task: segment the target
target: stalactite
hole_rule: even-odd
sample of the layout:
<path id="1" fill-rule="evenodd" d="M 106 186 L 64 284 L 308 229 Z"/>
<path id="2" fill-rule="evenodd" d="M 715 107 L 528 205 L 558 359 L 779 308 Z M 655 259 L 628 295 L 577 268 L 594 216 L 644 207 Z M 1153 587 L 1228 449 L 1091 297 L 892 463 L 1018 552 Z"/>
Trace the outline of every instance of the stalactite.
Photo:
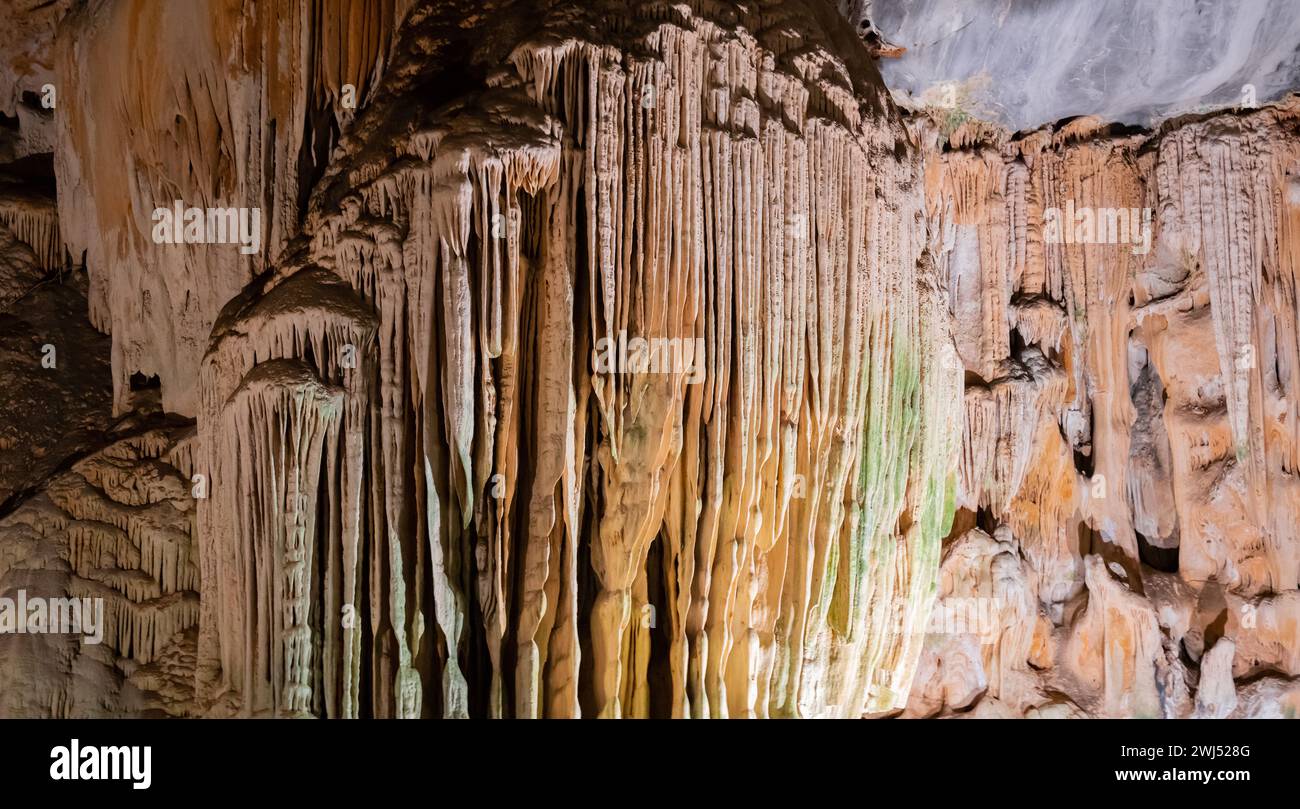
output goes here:
<path id="1" fill-rule="evenodd" d="M 198 412 L 196 377 L 217 313 L 298 234 L 302 201 L 352 117 L 383 75 L 396 30 L 410 7 L 409 0 L 297 0 L 289 4 L 250 4 L 232 9 L 222 0 L 199 0 L 182 7 L 134 0 L 121 3 L 98 2 L 77 7 L 61 21 L 68 35 L 56 37 L 51 47 L 61 102 L 56 118 L 55 167 L 59 190 L 58 218 L 62 241 L 74 259 L 84 258 L 91 278 L 91 323 L 113 336 L 115 411 L 128 411 L 131 373 L 159 376 L 166 410 L 191 416 Z M 229 208 L 249 217 L 248 233 L 226 234 L 225 243 L 159 243 L 157 209 L 171 209 L 177 201 L 184 208 Z"/>
<path id="2" fill-rule="evenodd" d="M 941 302 L 923 259 L 915 165 L 869 64 L 831 17 L 775 7 L 727 20 L 707 5 L 635 8 L 650 25 L 642 33 L 609 30 L 618 47 L 579 32 L 614 19 L 602 11 L 547 4 L 540 30 L 521 42 L 491 42 L 502 63 L 478 92 L 427 110 L 406 101 L 441 68 L 423 52 L 402 52 L 318 187 L 293 258 L 251 285 L 221 316 L 203 366 L 198 444 L 219 493 L 199 511 L 205 579 L 229 580 L 259 533 L 238 529 L 244 495 L 231 494 L 242 446 L 221 414 L 234 387 L 268 362 L 299 359 L 324 383 L 344 390 L 338 436 L 322 444 L 322 496 L 340 525 L 319 526 L 325 556 L 321 670 L 326 715 L 674 716 L 859 715 L 900 705 L 907 688 L 875 689 L 880 669 L 908 680 L 920 648 L 906 628 L 925 621 L 955 479 L 956 437 L 950 419 L 961 384 Z M 209 705 L 254 667 L 230 621 L 244 609 L 205 589 L 199 662 Z M 454 14 L 424 10 L 411 20 L 410 40 L 435 44 Z M 356 631 L 329 627 L 339 602 L 359 607 Z M 355 346 L 356 366 L 344 371 L 336 362 L 343 345 Z M 667 632 L 668 658 L 661 661 L 653 638 Z M 899 607 L 906 616 L 902 633 L 889 622 Z"/>
<path id="3" fill-rule="evenodd" d="M 60 235 L 56 208 L 52 200 L 29 196 L 20 196 L 0 188 L 0 224 L 9 229 L 18 240 L 28 246 L 36 256 L 39 267 L 47 272 L 63 267 L 63 244 Z"/>
<path id="4" fill-rule="evenodd" d="M 312 690 L 314 675 L 313 634 L 310 613 L 315 580 L 316 523 L 322 467 L 334 460 L 325 454 L 326 445 L 336 445 L 344 391 L 323 386 L 305 365 L 289 360 L 268 360 L 249 372 L 221 411 L 223 432 L 234 440 L 232 457 L 240 460 L 237 468 L 229 470 L 220 490 L 237 494 L 235 517 L 240 547 L 227 550 L 217 564 L 217 573 L 231 599 L 223 605 L 222 671 L 242 673 L 242 681 L 232 676 L 227 686 L 239 692 L 245 713 L 308 714 L 315 705 Z"/>

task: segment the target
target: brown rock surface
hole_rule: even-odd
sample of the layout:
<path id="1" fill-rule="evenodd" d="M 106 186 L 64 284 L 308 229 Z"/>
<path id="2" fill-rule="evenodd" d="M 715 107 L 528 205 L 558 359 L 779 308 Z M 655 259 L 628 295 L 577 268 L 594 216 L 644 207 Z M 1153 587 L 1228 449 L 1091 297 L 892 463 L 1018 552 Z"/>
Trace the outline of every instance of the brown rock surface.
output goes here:
<path id="1" fill-rule="evenodd" d="M 1171 122 L 1150 135 L 1116 131 L 1087 119 L 1012 137 L 986 127 L 962 127 L 941 151 L 934 128 L 922 119 L 915 130 L 934 145 L 927 156 L 927 206 L 944 242 L 936 260 L 946 284 L 967 378 L 959 504 L 984 526 L 996 526 L 1035 573 L 1038 603 L 1059 641 L 1017 698 L 1030 701 L 1041 687 L 1059 690 L 1092 716 L 1225 716 L 1235 710 L 1234 680 L 1269 673 L 1295 677 L 1296 487 L 1296 232 L 1300 195 L 1293 191 L 1300 161 L 1300 101 L 1292 99 L 1275 107 Z M 1051 210 L 1095 217 L 1092 241 L 1054 241 Z M 1133 212 L 1122 232 L 1101 230 L 1114 211 Z M 1277 690 L 1256 688 L 1254 699 L 1284 699 Z M 935 682 L 952 679 L 940 666 Z"/>

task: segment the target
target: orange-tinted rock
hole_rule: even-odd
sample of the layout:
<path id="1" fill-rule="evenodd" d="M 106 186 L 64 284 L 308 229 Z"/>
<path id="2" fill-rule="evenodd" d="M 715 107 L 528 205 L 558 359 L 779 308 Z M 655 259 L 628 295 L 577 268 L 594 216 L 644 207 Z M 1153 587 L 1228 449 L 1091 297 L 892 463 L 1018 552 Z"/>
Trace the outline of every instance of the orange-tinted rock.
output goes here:
<path id="1" fill-rule="evenodd" d="M 1296 526 L 1297 314 L 1294 291 L 1299 233 L 1300 102 L 1292 100 L 1275 107 L 1168 123 L 1151 135 L 1116 132 L 1088 118 L 1014 137 L 967 126 L 949 138 L 956 150 L 926 152 L 927 207 L 945 240 L 936 260 L 946 284 L 968 378 L 960 505 L 980 513 L 980 525 L 1005 527 L 1036 573 L 1037 598 L 1063 642 L 1049 667 L 1039 644 L 1035 656 L 1043 679 L 1095 715 L 1226 715 L 1236 711 L 1233 680 L 1270 672 L 1295 677 Z M 1201 671 L 1187 671 L 1179 655 L 1184 648 Z M 1060 222 L 1073 214 L 1075 233 L 1062 233 Z M 922 121 L 914 129 L 924 141 L 930 126 Z"/>

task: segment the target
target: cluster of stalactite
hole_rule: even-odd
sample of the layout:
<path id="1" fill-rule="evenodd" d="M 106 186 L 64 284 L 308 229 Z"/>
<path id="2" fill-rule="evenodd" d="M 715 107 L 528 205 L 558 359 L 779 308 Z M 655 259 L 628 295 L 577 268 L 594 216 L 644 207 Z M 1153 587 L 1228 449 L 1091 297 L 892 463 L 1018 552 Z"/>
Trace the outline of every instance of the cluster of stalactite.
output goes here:
<path id="1" fill-rule="evenodd" d="M 221 313 L 199 376 L 197 471 L 211 475 L 213 496 L 198 503 L 204 597 L 198 654 L 200 709 L 212 712 L 338 716 L 857 716 L 901 707 L 919 651 L 955 487 L 961 375 L 928 254 L 917 158 L 862 49 L 829 7 L 798 3 L 700 4 L 539 4 L 540 28 L 523 40 L 472 27 L 484 79 L 437 104 L 417 103 L 439 91 L 466 20 L 454 3 L 415 8 L 384 82 L 344 139 L 314 196 L 301 240 Z M 670 347 L 650 361 L 645 346 Z"/>
<path id="2" fill-rule="evenodd" d="M 130 379 L 133 373 L 160 377 L 164 407 L 170 412 L 193 416 L 197 413 L 197 374 L 216 315 L 298 232 L 302 202 L 324 168 L 343 128 L 374 90 L 409 0 L 317 0 L 233 5 L 223 0 L 196 0 L 182 4 L 99 1 L 71 8 L 48 50 L 52 55 L 56 91 L 54 165 L 59 191 L 58 219 L 64 242 L 75 260 L 85 262 L 91 281 L 90 320 L 99 329 L 113 334 L 115 412 L 130 410 Z M 155 211 L 179 203 L 184 208 L 258 210 L 260 247 L 255 253 L 226 242 L 157 243 Z"/>
<path id="3" fill-rule="evenodd" d="M 825 0 L 437 0 L 299 0 L 286 4 L 92 2 L 48 8 L 37 26 L 50 43 L 39 71 L 0 86 L 11 107 L 47 79 L 59 93 L 52 113 L 22 106 L 52 130 L 59 200 L 0 188 L 0 245 L 21 260 L 0 262 L 5 307 L 24 301 L 70 256 L 89 270 L 89 322 L 112 335 L 113 413 L 158 426 L 65 465 L 31 462 L 2 431 L 5 499 L 0 560 L 22 579 L 49 562 L 58 591 L 105 597 L 113 653 L 22 653 L 0 678 L 49 657 L 49 687 L 13 681 L 25 695 L 5 711 L 345 717 L 1191 716 L 1284 715 L 1300 708 L 1297 282 L 1300 207 L 1300 101 L 1177 120 L 1145 133 L 1084 118 L 1013 135 L 979 120 L 957 127 L 899 115 L 856 31 Z M 174 207 L 257 210 L 257 250 L 237 241 L 158 244 L 152 211 Z M 196 420 L 189 435 L 145 405 L 156 374 L 164 411 Z M 979 626 L 952 626 L 953 605 L 970 606 Z M 56 447 L 50 424 L 27 432 Z M 20 132 L 23 151 L 47 138 Z M 868 3 L 838 4 L 857 19 Z"/>
<path id="4" fill-rule="evenodd" d="M 30 248 L 40 269 L 49 271 L 63 266 L 63 246 L 58 227 L 56 207 L 53 199 L 27 193 L 19 193 L 20 187 L 12 185 L 7 187 L 0 182 L 0 223 L 19 241 Z"/>

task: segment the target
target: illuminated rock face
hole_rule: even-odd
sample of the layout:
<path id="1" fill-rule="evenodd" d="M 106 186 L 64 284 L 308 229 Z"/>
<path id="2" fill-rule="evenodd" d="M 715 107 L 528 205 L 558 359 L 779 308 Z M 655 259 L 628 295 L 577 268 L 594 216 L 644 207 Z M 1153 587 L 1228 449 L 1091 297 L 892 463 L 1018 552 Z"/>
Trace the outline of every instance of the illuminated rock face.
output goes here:
<path id="1" fill-rule="evenodd" d="M 898 112 L 854 31 L 825 0 L 634 2 L 341 0 L 270 6 L 120 0 L 47 10 L 31 22 L 44 62 L 0 47 L 20 96 L 52 78 L 68 102 L 32 126 L 50 132 L 58 205 L 25 183 L 0 184 L 0 301 L 9 313 L 38 295 L 25 324 L 60 306 L 89 313 L 52 338 L 93 373 L 40 375 L 41 341 L 2 331 L 7 362 L 42 388 L 0 432 L 0 588 L 103 601 L 103 643 L 41 633 L 0 639 L 1 711 L 11 715 L 558 717 L 1287 715 L 1296 709 L 1298 658 L 1295 459 L 1297 107 L 1283 106 L 1121 135 L 1088 120 L 1016 137 L 973 123 L 953 132 Z M 23 121 L 0 157 L 42 149 Z"/>
<path id="2" fill-rule="evenodd" d="M 115 412 L 134 409 L 131 375 L 158 375 L 165 410 L 196 417 L 196 432 L 170 474 L 207 486 L 192 515 L 199 615 L 168 626 L 193 664 L 191 714 L 367 716 L 859 716 L 903 707 L 933 594 L 956 481 L 961 374 L 927 244 L 919 155 L 851 28 L 825 3 L 430 3 L 412 9 L 400 34 L 348 24 L 351 6 L 336 3 L 337 29 L 303 29 L 308 41 L 341 40 L 361 55 L 335 63 L 316 52 L 278 51 L 295 32 L 212 5 L 192 12 L 206 26 L 188 26 L 176 10 L 129 2 L 88 8 L 65 20 L 56 72 L 107 71 L 113 57 L 155 38 L 150 55 L 57 115 L 61 239 L 90 269 L 91 321 L 112 333 Z M 245 255 L 232 244 L 157 244 L 149 212 L 176 201 L 189 208 L 261 205 L 262 250 Z M 364 102 L 354 118 L 344 114 L 344 81 L 360 85 Z M 157 83 L 143 77 L 165 62 L 173 65 Z M 526 34 L 509 20 L 536 19 Z"/>
<path id="3" fill-rule="evenodd" d="M 131 374 L 160 377 L 164 408 L 193 418 L 197 411 L 197 372 L 215 318 L 221 307 L 269 264 L 298 229 L 300 203 L 321 171 L 351 113 L 341 105 L 345 85 L 363 99 L 385 66 L 402 0 L 333 0 L 239 5 L 219 0 L 201 0 L 180 5 L 137 0 L 100 2 L 88 3 L 62 19 L 59 37 L 48 47 L 63 100 L 56 106 L 54 157 L 60 195 L 59 218 L 64 243 L 74 259 L 84 258 L 91 282 L 90 318 L 96 327 L 113 335 L 115 413 L 126 410 Z M 155 210 L 176 203 L 200 209 L 238 207 L 258 209 L 263 250 L 250 254 L 221 243 L 157 244 Z"/>
<path id="4" fill-rule="evenodd" d="M 909 631 L 928 611 L 955 468 L 954 412 L 961 383 L 925 248 L 918 161 L 852 33 L 820 4 L 763 7 L 633 5 L 635 25 L 613 29 L 611 8 L 550 7 L 526 40 L 473 28 L 484 77 L 441 105 L 417 105 L 463 57 L 449 31 L 464 24 L 459 8 L 416 12 L 388 79 L 354 125 L 316 193 L 293 255 L 224 311 L 200 374 L 199 441 L 215 495 L 198 509 L 205 587 L 199 651 L 199 695 L 240 712 L 421 716 L 855 716 L 900 706 L 911 668 L 920 649 Z M 267 362 L 298 361 L 307 378 L 270 379 L 253 395 L 240 395 Z M 318 598 L 318 613 L 279 604 L 301 590 Z M 275 562 L 246 573 L 250 544 Z M 259 431 L 294 437 L 285 447 L 262 446 Z"/>
<path id="5" fill-rule="evenodd" d="M 45 481 L 39 492 L 19 500 L 0 520 L 6 550 L 0 562 L 0 621 L 10 622 L 0 639 L 1 716 L 184 716 L 193 714 L 195 635 L 199 612 L 198 569 L 193 538 L 194 503 L 188 481 L 176 468 L 187 451 L 186 432 L 127 424 L 119 425 L 108 445 Z M 19 633 L 12 617 L 23 613 L 31 622 Z M 75 623 L 56 620 L 56 602 L 61 615 L 75 609 Z M 31 605 L 41 604 L 39 616 Z"/>
<path id="6" fill-rule="evenodd" d="M 970 708 L 972 690 L 984 689 L 977 714 L 1033 715 L 1069 696 L 1069 710 L 1104 716 L 1207 716 L 1285 714 L 1285 682 L 1238 701 L 1233 678 L 1294 678 L 1297 638 L 1297 396 L 1296 277 L 1300 214 L 1300 102 L 1279 107 L 1170 124 L 1150 135 L 1115 134 L 1090 119 L 1013 138 L 964 126 L 926 162 L 929 219 L 943 230 L 945 249 L 937 253 L 967 374 L 958 526 L 997 531 L 1001 551 L 1026 565 L 1042 642 L 1014 661 L 1023 675 L 1011 691 L 994 682 L 998 647 L 1021 643 L 1025 627 L 1013 621 L 985 645 L 982 659 L 955 653 L 963 638 L 932 634 L 923 657 L 951 655 L 954 663 L 935 667 L 931 686 L 914 694 L 909 713 L 924 715 Z M 1020 592 L 1022 575 L 1000 577 L 990 569 L 970 575 L 973 587 L 987 587 L 1005 610 Z M 945 550 L 944 571 L 962 542 L 956 538 Z"/>

